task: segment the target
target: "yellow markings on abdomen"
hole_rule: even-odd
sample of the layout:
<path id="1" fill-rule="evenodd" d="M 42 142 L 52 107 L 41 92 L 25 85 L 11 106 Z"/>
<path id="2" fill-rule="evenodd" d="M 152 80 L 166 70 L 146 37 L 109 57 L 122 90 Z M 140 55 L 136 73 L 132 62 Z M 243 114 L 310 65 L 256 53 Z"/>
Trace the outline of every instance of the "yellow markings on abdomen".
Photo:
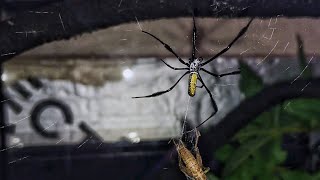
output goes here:
<path id="1" fill-rule="evenodd" d="M 188 92 L 189 96 L 193 97 L 194 96 L 196 92 L 196 88 L 198 75 L 197 73 L 191 73 L 189 76 L 188 88 Z"/>

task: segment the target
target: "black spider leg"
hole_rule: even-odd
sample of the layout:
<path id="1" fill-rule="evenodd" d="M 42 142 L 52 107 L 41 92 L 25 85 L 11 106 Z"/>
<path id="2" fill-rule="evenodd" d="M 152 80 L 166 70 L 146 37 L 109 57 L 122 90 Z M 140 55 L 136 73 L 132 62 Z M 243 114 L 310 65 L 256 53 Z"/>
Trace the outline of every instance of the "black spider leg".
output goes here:
<path id="1" fill-rule="evenodd" d="M 133 97 L 131 98 L 147 98 L 152 97 L 159 96 L 168 92 L 172 90 L 180 81 L 185 75 L 189 73 L 189 71 L 188 71 L 184 73 L 178 80 L 175 84 L 168 89 L 163 91 L 156 92 L 150 95 L 145 96 Z"/>
<path id="2" fill-rule="evenodd" d="M 203 88 L 204 86 L 202 83 L 201 86 L 196 85 L 197 88 Z"/>
<path id="3" fill-rule="evenodd" d="M 158 38 L 152 34 L 148 32 L 144 31 L 142 31 L 142 32 L 147 34 L 154 38 L 164 45 L 165 48 L 173 54 L 174 54 L 179 61 L 183 64 L 187 66 L 189 66 L 189 64 L 185 62 L 174 52 L 170 46 L 162 41 Z"/>
<path id="4" fill-rule="evenodd" d="M 201 64 L 201 66 L 202 66 L 210 62 L 218 57 L 228 51 L 237 40 L 242 36 L 243 36 L 248 29 L 248 28 L 253 20 L 253 18 L 252 18 L 245 27 L 244 26 L 232 42 L 225 48 L 213 57 Z"/>
<path id="5" fill-rule="evenodd" d="M 172 66 L 167 63 L 162 59 L 160 59 L 165 65 L 174 70 L 189 70 L 189 68 L 177 68 Z"/>
<path id="6" fill-rule="evenodd" d="M 203 71 L 206 73 L 211 75 L 215 77 L 221 77 L 225 76 L 232 75 L 240 74 L 242 72 L 240 70 L 227 73 L 221 74 L 216 74 L 209 71 L 203 68 L 199 69 Z"/>
<path id="7" fill-rule="evenodd" d="M 213 73 L 203 68 L 201 68 L 199 69 L 217 78 L 220 76 L 220 75 Z"/>
<path id="8" fill-rule="evenodd" d="M 218 111 L 218 108 L 216 103 L 214 99 L 213 98 L 212 94 L 208 88 L 203 81 L 199 73 L 199 79 L 203 86 L 204 86 L 210 97 L 213 107 L 215 111 L 216 112 L 214 112 L 205 120 L 198 125 L 197 125 L 195 129 L 196 129 L 202 125 L 215 115 Z"/>
<path id="9" fill-rule="evenodd" d="M 241 73 L 241 71 L 239 70 L 237 71 L 230 72 L 228 73 L 218 75 L 221 77 L 231 75 L 236 75 Z"/>
<path id="10" fill-rule="evenodd" d="M 192 62 L 195 58 L 195 50 L 196 46 L 195 48 L 196 44 L 196 41 L 197 31 L 195 23 L 195 19 L 194 14 L 193 12 L 193 25 L 192 40 L 192 56 L 191 60 Z"/>

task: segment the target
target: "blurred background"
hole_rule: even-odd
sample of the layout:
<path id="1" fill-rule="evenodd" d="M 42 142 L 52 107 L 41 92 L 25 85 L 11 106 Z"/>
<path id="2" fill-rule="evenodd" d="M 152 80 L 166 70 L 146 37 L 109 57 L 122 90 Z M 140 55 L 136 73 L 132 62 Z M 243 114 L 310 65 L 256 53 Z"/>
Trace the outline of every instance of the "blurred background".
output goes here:
<path id="1" fill-rule="evenodd" d="M 72 11 L 65 13 L 55 10 L 62 4 L 55 2 L 6 1 L 2 5 L 2 26 L 5 30 L 0 33 L 11 32 L 8 36 L 2 35 L 1 41 L 10 46 L 1 45 L 3 50 L 17 47 L 17 51 L 0 51 L 2 57 L 13 56 L 1 64 L 2 70 L 1 165 L 1 180 L 36 179 L 180 179 L 186 178 L 179 170 L 175 149 L 170 140 L 181 136 L 183 122 L 186 118 L 187 128 L 193 128 L 213 112 L 209 95 L 204 89 L 198 89 L 196 96 L 190 99 L 187 93 L 187 78 L 183 79 L 173 90 L 159 97 L 142 99 L 134 99 L 130 97 L 146 95 L 171 87 L 183 73 L 168 68 L 160 59 L 175 67 L 184 67 L 180 62 L 157 41 L 140 31 L 148 31 L 167 43 L 186 61 L 191 57 L 192 18 L 180 16 L 150 20 L 140 20 L 138 14 L 128 22 L 79 34 L 74 33 L 70 39 L 34 44 L 36 38 L 46 34 L 49 26 L 39 23 L 48 17 L 56 19 L 56 30 L 67 33 Z M 287 179 L 300 178 L 319 179 L 319 133 L 320 101 L 314 98 L 302 99 L 304 92 L 319 86 L 312 82 L 320 76 L 319 45 L 318 35 L 320 22 L 317 18 L 299 17 L 289 18 L 279 13 L 265 17 L 256 17 L 244 36 L 238 40 L 230 50 L 206 66 L 209 71 L 221 74 L 241 69 L 241 74 L 217 78 L 201 73 L 204 81 L 212 93 L 219 109 L 218 113 L 200 128 L 202 134 L 199 147 L 205 166 L 211 167 L 208 179 Z M 227 46 L 250 19 L 239 14 L 249 8 L 230 4 L 226 1 L 214 1 L 206 8 L 212 11 L 210 17 L 197 17 L 196 22 L 198 32 L 196 48 L 198 56 L 208 59 Z M 271 87 L 275 84 L 283 82 L 294 83 L 301 80 L 303 85 L 294 97 L 275 97 L 278 101 L 266 109 L 256 111 L 254 106 L 246 107 L 240 103 L 255 96 L 265 87 Z M 217 133 L 213 130 L 240 107 L 244 108 L 242 114 L 253 113 L 249 125 L 244 124 L 225 142 L 219 142 L 219 148 L 209 144 L 216 139 L 210 139 L 212 132 L 217 138 L 225 136 Z M 221 17 L 218 13 L 227 9 L 231 18 Z M 291 94 L 290 85 L 285 89 L 281 89 L 279 94 Z M 31 21 L 23 23 L 31 26 L 18 26 L 19 18 Z M 113 7 L 121 10 L 124 2 L 120 1 Z M 29 40 L 34 48 L 22 47 Z M 41 17 L 38 23 L 33 17 Z M 5 28 L 8 24 L 16 28 Z M 261 100 L 257 99 L 257 110 Z M 59 38 L 49 38 L 48 42 Z M 144 15 L 144 19 L 148 19 L 148 15 Z"/>

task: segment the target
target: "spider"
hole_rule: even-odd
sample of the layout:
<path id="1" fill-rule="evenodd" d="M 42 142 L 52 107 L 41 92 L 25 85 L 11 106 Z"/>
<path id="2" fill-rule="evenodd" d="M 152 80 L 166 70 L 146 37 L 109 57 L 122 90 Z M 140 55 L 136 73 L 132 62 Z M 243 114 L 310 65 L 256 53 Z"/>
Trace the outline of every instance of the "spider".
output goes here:
<path id="1" fill-rule="evenodd" d="M 245 34 L 254 18 L 252 18 L 245 27 L 243 27 L 236 37 L 231 41 L 228 46 L 211 58 L 204 61 L 202 57 L 196 57 L 196 47 L 195 47 L 197 35 L 197 30 L 194 15 L 193 17 L 193 21 L 192 42 L 192 54 L 190 59 L 189 57 L 189 62 L 186 62 L 172 50 L 172 48 L 167 44 L 154 35 L 148 32 L 142 30 L 142 32 L 152 37 L 158 41 L 170 52 L 179 60 L 179 62 L 186 66 L 185 68 L 179 68 L 171 66 L 162 59 L 160 59 L 165 65 L 174 70 L 187 70 L 169 89 L 153 93 L 149 95 L 143 96 L 131 97 L 134 98 L 147 98 L 159 96 L 164 94 L 172 90 L 180 81 L 183 77 L 189 74 L 188 89 L 188 93 L 190 97 L 195 96 L 196 92 L 196 88 L 205 88 L 208 93 L 209 94 L 214 111 L 210 116 L 198 125 L 197 125 L 195 129 L 199 127 L 206 122 L 218 112 L 218 108 L 212 94 L 208 88 L 205 84 L 200 74 L 200 70 L 216 78 L 219 78 L 224 76 L 240 74 L 240 70 L 227 73 L 223 74 L 216 74 L 209 71 L 202 67 L 204 66 L 220 56 L 229 50 L 236 41 Z M 201 86 L 197 86 L 197 82 L 198 78 L 201 83 Z"/>

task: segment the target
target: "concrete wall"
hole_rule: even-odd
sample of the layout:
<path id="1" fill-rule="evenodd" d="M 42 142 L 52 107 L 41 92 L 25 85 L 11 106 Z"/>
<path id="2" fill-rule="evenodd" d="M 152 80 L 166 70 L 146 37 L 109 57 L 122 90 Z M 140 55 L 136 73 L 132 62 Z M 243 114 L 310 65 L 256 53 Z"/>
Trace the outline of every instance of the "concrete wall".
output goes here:
<path id="1" fill-rule="evenodd" d="M 53 144 L 67 142 L 78 143 L 83 139 L 86 138 L 85 133 L 80 130 L 78 126 L 80 122 L 85 122 L 101 136 L 106 141 L 117 141 L 124 137 L 133 136 L 134 131 L 141 140 L 149 140 L 170 139 L 168 138 L 179 136 L 181 131 L 181 122 L 184 118 L 186 109 L 188 105 L 187 84 L 188 79 L 187 75 L 171 92 L 155 98 L 143 99 L 132 99 L 131 96 L 147 95 L 157 91 L 168 89 L 178 78 L 183 72 L 175 71 L 165 66 L 162 62 L 155 59 L 138 59 L 124 64 L 118 70 L 124 76 L 117 80 L 106 80 L 103 84 L 99 85 L 85 84 L 71 80 L 63 79 L 50 79 L 42 77 L 41 81 L 45 86 L 39 90 L 33 89 L 26 80 L 19 80 L 32 94 L 31 99 L 23 99 L 12 87 L 13 79 L 8 83 L 7 88 L 11 99 L 23 106 L 23 111 L 18 114 L 14 112 L 8 107 L 9 122 L 16 125 L 15 141 L 18 140 L 26 145 Z M 223 116 L 240 101 L 241 96 L 237 86 L 239 76 L 233 76 L 225 77 L 219 81 L 209 76 L 202 74 L 203 78 L 209 88 L 211 89 L 219 108 L 219 113 L 206 124 L 204 126 L 217 122 Z M 42 137 L 30 126 L 30 113 L 37 103 L 48 98 L 52 98 L 59 99 L 71 107 L 74 117 L 74 123 L 71 125 L 65 125 L 61 112 L 54 108 L 50 108 L 44 111 L 41 116 L 41 124 L 45 127 L 47 131 L 57 130 L 61 135 L 59 138 L 49 139 Z M 198 89 L 196 96 L 190 99 L 190 105 L 187 117 L 188 123 L 194 126 L 210 115 L 213 110 L 211 104 L 208 93 L 204 89 Z M 39 64 L 24 65 L 24 69 L 16 62 L 6 66 L 5 70 L 7 78 L 17 76 L 22 77 L 21 72 L 24 72 L 25 77 L 29 73 L 35 75 L 34 69 L 39 69 Z M 229 60 L 219 59 L 214 63 L 217 71 L 222 72 L 226 72 L 237 69 L 238 65 L 236 60 Z M 168 63 L 177 66 L 181 66 L 177 61 L 169 60 Z M 50 68 L 46 64 L 42 70 L 48 73 Z M 65 66 L 61 65 L 56 71 L 64 71 Z M 207 67 L 213 71 L 213 66 Z M 38 71 L 40 75 L 42 71 Z"/>
<path id="2" fill-rule="evenodd" d="M 62 63 L 58 68 L 55 63 L 45 63 L 45 59 L 40 63 L 31 63 L 27 66 L 25 61 L 11 62 L 4 67 L 8 81 L 7 88 L 11 99 L 22 105 L 23 111 L 18 114 L 8 107 L 9 122 L 16 125 L 16 132 L 11 138 L 12 145 L 20 142 L 27 146 L 45 144 L 55 145 L 61 143 L 80 143 L 89 137 L 79 128 L 79 123 L 84 122 L 106 141 L 119 141 L 126 137 L 130 141 L 167 139 L 180 135 L 182 123 L 188 105 L 187 84 L 187 77 L 181 80 L 177 87 L 170 92 L 159 97 L 146 99 L 132 99 L 133 96 L 147 95 L 157 91 L 167 89 L 178 79 L 182 72 L 172 70 L 156 59 L 149 58 L 122 62 L 120 66 L 117 61 L 102 61 L 109 62 L 105 66 L 106 71 L 110 68 L 117 67 L 115 71 L 110 71 L 111 74 L 120 74 L 111 79 L 107 72 L 104 76 L 105 80 L 97 80 L 99 83 L 93 81 L 105 67 L 100 63 L 101 70 L 96 68 L 97 62 L 83 62 L 83 66 L 79 66 L 79 62 L 75 65 L 69 62 L 66 64 Z M 217 79 L 202 73 L 202 77 L 213 94 L 219 108 L 218 114 L 202 127 L 215 124 L 228 112 L 238 104 L 243 97 L 238 89 L 239 75 L 229 76 Z M 255 65 L 263 58 L 244 59 L 264 80 L 266 84 L 285 79 L 292 79 L 298 76 L 300 72 L 297 61 L 282 59 L 269 59 L 260 66 Z M 60 134 L 59 138 L 50 139 L 43 137 L 32 128 L 30 121 L 30 113 L 37 103 L 48 98 L 59 99 L 71 107 L 74 118 L 74 122 L 70 125 L 65 124 L 63 115 L 57 109 L 49 108 L 42 113 L 40 121 L 46 131 L 57 130 Z M 209 97 L 205 89 L 198 89 L 195 97 L 191 98 L 186 121 L 192 126 L 198 124 L 207 117 L 213 111 Z M 237 69 L 239 62 L 235 59 L 229 59 L 219 58 L 207 67 L 210 71 L 223 73 Z M 28 100 L 23 98 L 12 88 L 14 81 L 21 82 L 33 96 Z M 38 73 L 45 87 L 36 90 L 22 77 L 27 77 L 29 73 L 34 76 Z M 54 74 L 53 68 L 58 72 L 65 72 L 71 68 L 80 77 L 78 82 L 72 75 L 69 81 L 66 75 L 58 78 Z M 314 59 L 310 64 L 313 68 L 315 75 L 319 75 L 318 60 Z M 170 59 L 166 61 L 177 68 L 182 66 L 177 60 Z M 80 80 L 85 78 L 91 77 L 92 83 L 85 83 Z M 82 68 L 85 64 L 92 74 L 86 70 L 84 74 Z M 15 80 L 11 77 L 20 77 Z"/>

